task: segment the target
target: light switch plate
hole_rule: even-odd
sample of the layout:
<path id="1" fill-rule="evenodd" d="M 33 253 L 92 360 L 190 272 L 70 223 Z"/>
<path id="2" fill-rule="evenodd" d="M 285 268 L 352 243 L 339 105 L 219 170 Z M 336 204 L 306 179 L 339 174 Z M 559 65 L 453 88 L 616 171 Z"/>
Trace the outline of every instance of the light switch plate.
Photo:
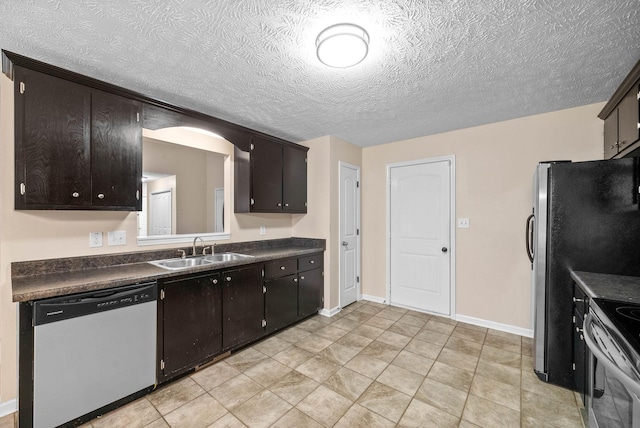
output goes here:
<path id="1" fill-rule="evenodd" d="M 113 232 L 108 232 L 108 245 L 111 246 L 121 246 L 126 245 L 126 231 L 111 231 Z"/>
<path id="2" fill-rule="evenodd" d="M 102 232 L 90 232 L 89 235 L 89 244 L 90 248 L 95 248 L 104 246 L 103 245 L 103 236 Z"/>
<path id="3" fill-rule="evenodd" d="M 469 228 L 470 226 L 470 222 L 469 218 L 458 218 L 458 228 Z"/>

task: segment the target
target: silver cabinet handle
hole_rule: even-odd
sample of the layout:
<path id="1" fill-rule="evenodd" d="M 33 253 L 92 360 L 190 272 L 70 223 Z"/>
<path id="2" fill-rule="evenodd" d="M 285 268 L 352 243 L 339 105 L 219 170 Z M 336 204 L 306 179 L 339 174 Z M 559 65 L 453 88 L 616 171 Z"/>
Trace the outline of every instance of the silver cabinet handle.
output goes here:
<path id="1" fill-rule="evenodd" d="M 297 283 L 298 281 L 298 279 L 297 278 L 293 278 L 293 282 Z"/>
<path id="2" fill-rule="evenodd" d="M 215 285 L 216 284 L 218 283 L 218 280 L 216 279 L 211 279 L 211 283 Z"/>
<path id="3" fill-rule="evenodd" d="M 229 276 L 225 278 L 227 282 L 229 282 L 233 279 Z"/>
<path id="4" fill-rule="evenodd" d="M 310 260 L 309 263 L 311 264 L 315 264 L 315 261 L 314 260 Z"/>
<path id="5" fill-rule="evenodd" d="M 587 346 L 592 353 L 605 368 L 611 371 L 616 378 L 618 380 L 631 392 L 640 397 L 640 381 L 629 376 L 604 354 L 594 338 L 591 330 L 594 323 L 593 317 L 590 312 L 585 318 L 584 333 L 584 339 Z"/>
<path id="6" fill-rule="evenodd" d="M 287 203 L 284 204 L 285 207 L 289 207 L 289 204 Z"/>
<path id="7" fill-rule="evenodd" d="M 282 203 L 277 203 L 278 208 L 279 207 L 282 207 Z"/>
<path id="8" fill-rule="evenodd" d="M 104 199 L 105 195 L 101 193 L 96 196 L 100 199 Z"/>
<path id="9" fill-rule="evenodd" d="M 586 300 L 578 298 L 577 299 L 574 295 L 573 300 L 574 303 L 583 302 Z"/>
<path id="10" fill-rule="evenodd" d="M 281 266 L 280 269 L 281 270 L 283 271 L 287 268 L 285 266 Z"/>
<path id="11" fill-rule="evenodd" d="M 77 198 L 79 197 L 79 193 L 77 192 L 73 192 L 72 195 L 72 197 Z"/>
<path id="12" fill-rule="evenodd" d="M 304 276 L 301 276 L 300 279 L 301 281 L 305 279 Z"/>

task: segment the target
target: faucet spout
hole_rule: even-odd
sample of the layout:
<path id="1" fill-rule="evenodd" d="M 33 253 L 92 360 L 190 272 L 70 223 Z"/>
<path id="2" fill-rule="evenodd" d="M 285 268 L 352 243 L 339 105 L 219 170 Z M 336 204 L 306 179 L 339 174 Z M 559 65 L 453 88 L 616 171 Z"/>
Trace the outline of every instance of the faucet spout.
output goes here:
<path id="1" fill-rule="evenodd" d="M 199 236 L 197 236 L 194 238 L 192 252 L 192 256 L 196 256 L 197 255 L 196 248 L 196 243 L 198 239 L 201 241 L 202 246 L 204 246 L 204 240 Z"/>

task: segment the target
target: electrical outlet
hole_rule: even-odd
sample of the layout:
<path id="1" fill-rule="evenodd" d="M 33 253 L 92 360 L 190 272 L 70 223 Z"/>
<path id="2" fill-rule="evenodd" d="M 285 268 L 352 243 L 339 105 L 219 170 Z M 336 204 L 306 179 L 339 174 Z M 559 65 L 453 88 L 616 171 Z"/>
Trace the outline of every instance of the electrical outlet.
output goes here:
<path id="1" fill-rule="evenodd" d="M 121 246 L 126 245 L 126 231 L 111 231 L 113 232 L 108 232 L 108 245 L 111 246 Z"/>
<path id="2" fill-rule="evenodd" d="M 103 236 L 102 232 L 91 232 L 89 235 L 89 245 L 91 248 L 102 247 L 103 245 Z"/>
<path id="3" fill-rule="evenodd" d="M 266 226 L 260 226 L 260 233 L 261 237 L 262 235 L 266 235 Z"/>
<path id="4" fill-rule="evenodd" d="M 470 222 L 469 218 L 458 218 L 458 228 L 469 228 L 470 226 Z"/>

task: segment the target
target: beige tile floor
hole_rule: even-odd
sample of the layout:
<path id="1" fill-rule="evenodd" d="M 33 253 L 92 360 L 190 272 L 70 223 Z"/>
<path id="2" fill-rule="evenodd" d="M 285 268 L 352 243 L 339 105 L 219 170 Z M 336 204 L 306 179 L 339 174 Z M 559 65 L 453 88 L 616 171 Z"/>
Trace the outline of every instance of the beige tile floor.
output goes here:
<path id="1" fill-rule="evenodd" d="M 162 387 L 151 394 L 83 426 L 92 428 L 113 427 L 293 427 L 502 427 L 583 427 L 575 394 L 568 390 L 540 382 L 532 371 L 531 339 L 399 308 L 362 301 L 349 306 L 332 318 L 316 316 L 232 355 L 224 360 Z M 13 427 L 13 417 L 0 419 L 0 428 Z"/>

